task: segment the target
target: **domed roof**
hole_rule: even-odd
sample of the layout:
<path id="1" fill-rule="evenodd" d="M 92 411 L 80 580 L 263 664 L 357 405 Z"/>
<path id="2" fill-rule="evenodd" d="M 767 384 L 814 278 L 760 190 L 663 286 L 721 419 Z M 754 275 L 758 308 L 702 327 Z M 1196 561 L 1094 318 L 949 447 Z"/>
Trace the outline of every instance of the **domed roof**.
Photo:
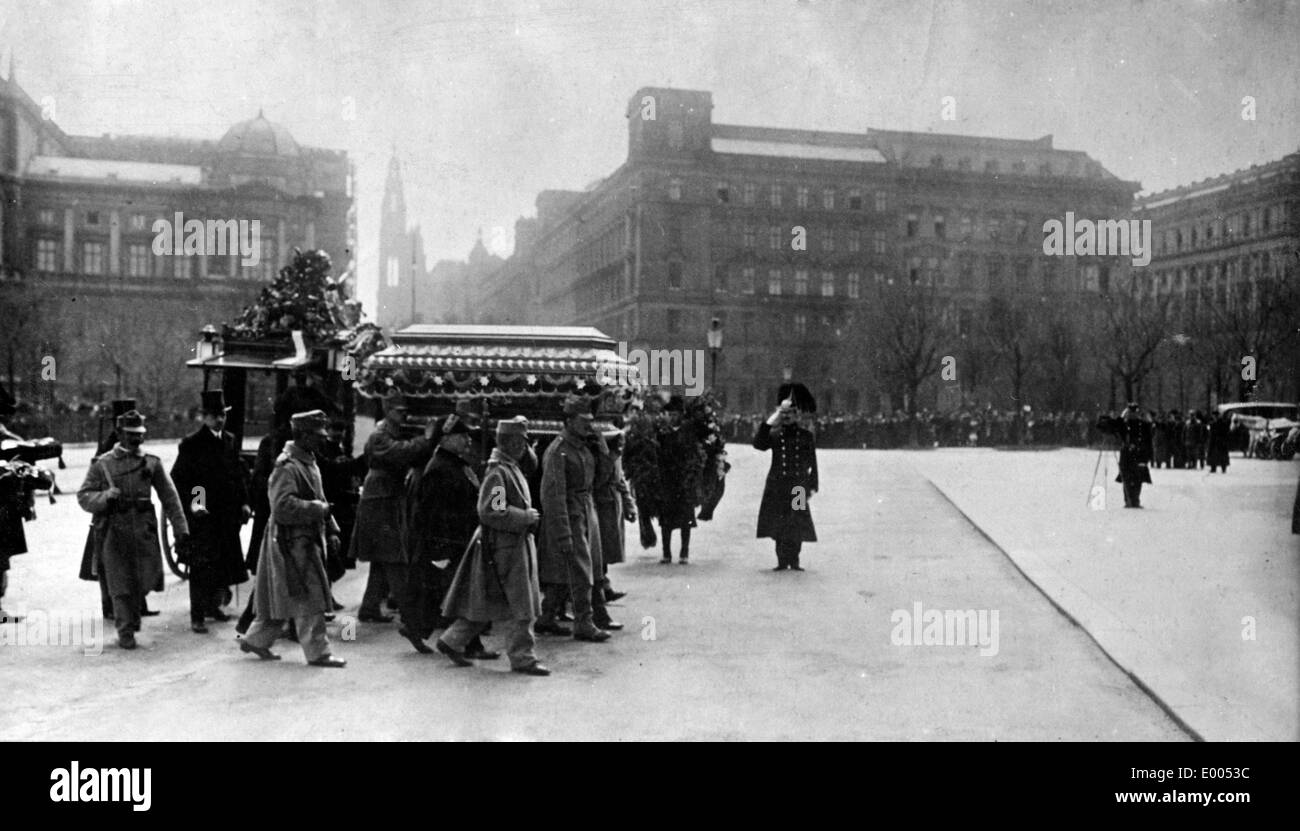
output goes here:
<path id="1" fill-rule="evenodd" d="M 297 157 L 300 153 L 299 146 L 287 129 L 266 119 L 260 109 L 257 117 L 236 124 L 229 129 L 221 139 L 218 145 L 220 151 L 247 155 L 270 156 L 286 156 Z"/>

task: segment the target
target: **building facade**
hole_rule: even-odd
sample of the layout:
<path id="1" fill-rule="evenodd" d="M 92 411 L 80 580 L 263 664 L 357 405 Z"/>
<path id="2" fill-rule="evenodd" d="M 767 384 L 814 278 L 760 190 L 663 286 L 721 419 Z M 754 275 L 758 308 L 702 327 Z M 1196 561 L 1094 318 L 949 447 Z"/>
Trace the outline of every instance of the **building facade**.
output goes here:
<path id="1" fill-rule="evenodd" d="M 475 285 L 473 308 L 484 323 L 592 324 L 634 349 L 705 349 L 711 319 L 720 319 L 725 337 L 708 380 L 736 411 L 766 409 L 783 376 L 814 379 L 825 410 L 875 409 L 883 403 L 851 338 L 881 286 L 902 280 L 935 286 L 967 327 L 976 302 L 998 290 L 1070 291 L 1104 288 L 1116 266 L 1112 257 L 1048 258 L 1042 254 L 1042 222 L 1070 211 L 1107 218 L 1128 215 L 1138 183 L 1120 181 L 1082 152 L 1054 149 L 1050 137 L 1027 141 L 873 130 L 860 134 L 714 124 L 710 92 L 643 87 L 628 102 L 629 146 L 624 164 L 584 191 L 543 191 L 537 198 L 537 216 L 517 222 L 515 252 L 495 274 Z"/>
<path id="2" fill-rule="evenodd" d="M 227 321 L 238 314 L 291 258 L 294 247 L 325 249 L 353 296 L 356 231 L 352 167 L 345 152 L 300 146 L 285 128 L 259 115 L 231 127 L 219 140 L 123 136 L 90 137 L 65 134 L 17 83 L 12 72 L 0 85 L 0 307 L 8 325 L 0 343 L 0 370 L 23 397 L 96 400 L 116 394 L 136 395 L 149 408 L 170 408 L 174 399 L 194 397 L 183 368 L 202 325 Z M 224 231 L 203 235 L 204 245 L 170 252 L 156 242 L 177 222 L 246 223 L 245 254 Z M 58 369 L 51 378 L 38 374 L 50 356 Z"/>
<path id="3" fill-rule="evenodd" d="M 1294 401 L 1300 393 L 1300 340 L 1296 336 L 1300 274 L 1300 155 L 1298 151 L 1281 159 L 1139 198 L 1135 215 L 1151 221 L 1155 239 L 1152 260 L 1143 277 L 1141 289 L 1150 298 L 1168 297 L 1171 328 L 1176 334 L 1161 354 L 1161 365 L 1146 387 L 1161 409 L 1203 408 L 1225 401 L 1247 398 Z M 1245 357 L 1254 358 L 1253 372 L 1242 363 Z"/>

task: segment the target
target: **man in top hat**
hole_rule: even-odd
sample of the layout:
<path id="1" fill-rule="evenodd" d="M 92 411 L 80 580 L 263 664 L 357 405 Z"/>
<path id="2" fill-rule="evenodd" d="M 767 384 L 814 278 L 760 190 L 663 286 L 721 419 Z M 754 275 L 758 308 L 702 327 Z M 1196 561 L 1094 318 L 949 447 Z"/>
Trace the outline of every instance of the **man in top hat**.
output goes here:
<path id="1" fill-rule="evenodd" d="M 248 573 L 243 564 L 240 530 L 252 515 L 238 443 L 234 435 L 224 430 L 228 410 L 222 390 L 203 391 L 200 409 L 202 426 L 181 441 L 171 477 L 179 492 L 192 538 L 188 551 L 177 550 L 190 567 L 189 586 L 192 631 L 206 634 L 205 616 L 224 623 L 229 617 L 220 607 L 226 587 L 247 581 Z"/>
<path id="2" fill-rule="evenodd" d="M 403 596 L 408 565 L 402 544 L 404 481 L 411 468 L 424 466 L 432 456 L 435 421 L 428 422 L 423 436 L 406 439 L 402 429 L 408 418 L 409 404 L 403 395 L 395 394 L 384 400 L 384 416 L 368 439 L 364 451 L 368 467 L 359 502 L 352 542 L 352 555 L 356 560 L 370 562 L 370 571 L 358 617 L 363 622 L 391 622 L 393 618 L 382 611 L 381 604 L 386 596 Z"/>
<path id="3" fill-rule="evenodd" d="M 800 558 L 802 543 L 817 540 L 809 505 L 810 499 L 818 490 L 819 482 L 814 435 L 799 423 L 803 414 L 815 412 L 815 402 L 806 387 L 801 384 L 785 384 L 778 390 L 779 408 L 759 427 L 752 444 L 759 451 L 771 450 L 772 458 L 761 503 L 756 537 L 774 539 L 777 562 L 774 571 L 794 570 L 801 571 Z"/>
<path id="4" fill-rule="evenodd" d="M 593 434 L 591 406 L 585 398 L 571 394 L 563 402 L 564 426 L 562 431 L 544 452 L 540 490 L 545 556 L 539 564 L 539 576 L 548 584 L 541 621 L 536 630 L 557 633 L 564 631 L 557 623 L 566 595 L 572 598 L 575 620 L 573 639 L 592 642 L 605 642 L 611 635 L 596 625 L 593 592 L 602 572 L 599 527 L 592 492 L 596 462 L 587 440 Z"/>
<path id="5" fill-rule="evenodd" d="M 437 429 L 437 446 L 414 487 L 407 513 L 407 550 L 409 565 L 404 594 L 400 597 L 402 625 L 400 632 L 420 653 L 432 651 L 424 642 L 440 624 L 449 625 L 452 620 L 440 618 L 439 612 L 468 545 L 479 525 L 478 506 L 480 483 L 472 464 L 476 434 L 459 415 L 453 414 L 446 417 Z M 495 660 L 500 654 L 486 650 L 476 632 L 456 649 L 466 649 L 470 658 Z"/>
<path id="6" fill-rule="evenodd" d="M 297 637 L 309 666 L 341 668 L 347 663 L 332 656 L 326 630 L 325 614 L 331 610 L 330 587 L 324 564 L 327 550 L 339 545 L 337 524 L 332 518 L 315 459 L 315 452 L 328 437 L 326 426 L 329 420 L 323 411 L 316 410 L 294 414 L 290 420 L 291 436 L 275 463 L 268 486 L 271 517 L 260 552 L 255 591 L 256 616 L 253 625 L 240 643 L 240 649 L 268 661 L 279 657 L 269 649 L 291 619 L 295 624 Z"/>
<path id="7" fill-rule="evenodd" d="M 122 416 L 120 426 L 122 439 L 113 449 L 93 461 L 78 492 L 78 501 L 83 509 L 95 515 L 96 536 L 99 541 L 92 568 L 104 572 L 112 603 L 119 644 L 124 649 L 135 649 L 135 633 L 139 631 L 144 595 L 149 591 L 162 591 L 163 565 L 157 526 L 157 515 L 151 499 L 151 489 L 158 493 L 178 547 L 188 546 L 189 529 L 180 498 L 161 460 L 141 449 L 145 436 L 144 416 L 133 409 Z"/>
<path id="8" fill-rule="evenodd" d="M 1152 482 L 1148 466 L 1151 462 L 1152 446 L 1152 425 L 1149 416 L 1144 413 L 1135 402 L 1130 402 L 1118 419 L 1104 416 L 1099 419 L 1097 426 L 1100 431 L 1116 436 L 1120 442 L 1119 472 L 1116 481 L 1122 482 L 1126 508 L 1142 508 L 1140 497 L 1143 484 Z M 1181 459 L 1181 451 L 1175 446 L 1174 451 Z M 1181 431 L 1178 435 L 1181 442 Z"/>
<path id="9" fill-rule="evenodd" d="M 549 670 L 537 660 L 533 624 L 541 610 L 535 546 L 530 530 L 539 521 L 540 513 L 532 506 L 528 483 L 519 463 L 532 452 L 528 443 L 527 420 L 521 416 L 497 422 L 497 441 L 477 495 L 476 514 L 482 524 L 480 545 L 470 547 L 470 554 L 461 559 L 442 606 L 443 614 L 454 621 L 437 641 L 437 648 L 459 666 L 468 666 L 473 656 L 469 648 L 492 621 L 502 622 L 511 668 L 513 672 L 539 676 L 549 675 Z"/>

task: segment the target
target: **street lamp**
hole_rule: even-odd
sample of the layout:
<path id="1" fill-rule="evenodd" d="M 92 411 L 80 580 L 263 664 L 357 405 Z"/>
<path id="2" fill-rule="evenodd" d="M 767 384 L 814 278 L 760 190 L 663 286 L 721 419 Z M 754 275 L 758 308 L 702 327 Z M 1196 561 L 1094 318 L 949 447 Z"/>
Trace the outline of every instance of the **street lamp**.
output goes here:
<path id="1" fill-rule="evenodd" d="M 717 371 L 716 367 L 718 356 L 722 348 L 723 340 L 722 321 L 717 317 L 713 317 L 707 332 L 707 342 L 710 352 L 712 368 L 712 384 L 715 389 L 717 385 Z"/>

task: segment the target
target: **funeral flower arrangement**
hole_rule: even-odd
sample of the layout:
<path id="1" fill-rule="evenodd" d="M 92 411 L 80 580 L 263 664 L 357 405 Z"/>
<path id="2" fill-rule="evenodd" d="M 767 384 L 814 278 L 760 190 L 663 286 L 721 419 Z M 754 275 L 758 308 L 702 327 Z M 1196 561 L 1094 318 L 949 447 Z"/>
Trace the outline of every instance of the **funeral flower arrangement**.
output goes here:
<path id="1" fill-rule="evenodd" d="M 258 340 L 288 337 L 293 330 L 302 330 L 307 342 L 318 343 L 331 337 L 347 325 L 343 280 L 330 279 L 331 263 L 329 255 L 321 250 L 302 251 L 295 247 L 293 261 L 282 269 L 272 284 L 263 288 L 257 303 L 247 307 L 234 325 L 225 327 L 223 337 L 227 340 Z"/>

